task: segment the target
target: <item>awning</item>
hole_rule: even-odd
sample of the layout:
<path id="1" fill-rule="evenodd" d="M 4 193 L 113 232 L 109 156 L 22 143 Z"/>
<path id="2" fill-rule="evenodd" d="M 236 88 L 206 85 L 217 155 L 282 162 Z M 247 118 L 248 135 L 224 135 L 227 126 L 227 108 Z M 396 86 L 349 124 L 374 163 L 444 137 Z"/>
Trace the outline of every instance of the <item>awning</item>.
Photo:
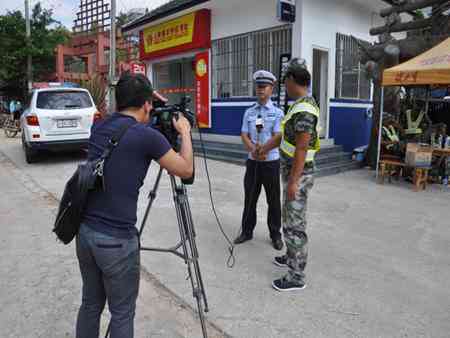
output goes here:
<path id="1" fill-rule="evenodd" d="M 448 38 L 438 45 L 408 61 L 394 67 L 387 69 L 383 72 L 383 86 L 417 85 L 445 85 L 450 84 L 450 38 Z"/>

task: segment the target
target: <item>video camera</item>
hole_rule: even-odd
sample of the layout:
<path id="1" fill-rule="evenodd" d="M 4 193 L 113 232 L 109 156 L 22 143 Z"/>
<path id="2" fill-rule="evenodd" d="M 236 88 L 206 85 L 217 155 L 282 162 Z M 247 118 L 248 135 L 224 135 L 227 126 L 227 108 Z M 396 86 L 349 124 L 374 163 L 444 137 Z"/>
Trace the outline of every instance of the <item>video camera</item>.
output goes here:
<path id="1" fill-rule="evenodd" d="M 187 118 L 191 126 L 194 127 L 195 121 L 195 116 L 193 112 L 187 107 L 190 102 L 190 97 L 183 97 L 178 104 L 168 105 L 163 100 L 157 100 L 152 103 L 154 108 L 151 114 L 151 124 L 154 128 L 159 130 L 167 139 L 172 146 L 177 152 L 178 148 L 178 132 L 174 127 L 172 122 L 173 118 L 178 119 L 178 114 L 181 113 Z"/>
<path id="2" fill-rule="evenodd" d="M 169 142 L 175 151 L 179 151 L 178 137 L 178 133 L 173 124 L 173 118 L 178 119 L 179 113 L 182 113 L 188 120 L 193 129 L 195 122 L 195 114 L 187 107 L 190 102 L 190 97 L 183 97 L 178 104 L 168 105 L 162 100 L 156 100 L 152 103 L 154 108 L 151 114 L 151 126 L 161 132 Z M 191 178 L 186 179 L 182 179 L 182 182 L 187 185 L 193 184 L 195 176 L 195 167 L 194 172 Z"/>

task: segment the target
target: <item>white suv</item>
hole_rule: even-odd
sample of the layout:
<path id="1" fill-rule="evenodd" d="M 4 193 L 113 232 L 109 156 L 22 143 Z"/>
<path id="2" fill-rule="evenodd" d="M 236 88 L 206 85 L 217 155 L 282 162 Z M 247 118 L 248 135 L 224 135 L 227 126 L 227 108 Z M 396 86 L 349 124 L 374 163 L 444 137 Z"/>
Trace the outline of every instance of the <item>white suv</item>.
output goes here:
<path id="1" fill-rule="evenodd" d="M 31 163 L 37 160 L 39 151 L 44 150 L 52 150 L 65 149 L 69 150 L 80 149 L 87 146 L 91 128 L 94 121 L 102 117 L 98 112 L 90 94 L 86 89 L 74 88 L 57 87 L 53 88 L 37 89 L 33 91 L 29 107 L 24 112 L 21 117 L 22 143 L 27 163 Z"/>

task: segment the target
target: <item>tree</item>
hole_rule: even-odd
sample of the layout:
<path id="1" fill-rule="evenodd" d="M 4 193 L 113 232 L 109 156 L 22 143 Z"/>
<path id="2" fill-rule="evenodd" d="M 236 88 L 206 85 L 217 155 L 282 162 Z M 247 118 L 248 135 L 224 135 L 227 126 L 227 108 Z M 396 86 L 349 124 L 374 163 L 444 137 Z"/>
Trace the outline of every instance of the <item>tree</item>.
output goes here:
<path id="1" fill-rule="evenodd" d="M 70 32 L 57 21 L 53 17 L 53 10 L 43 9 L 40 3 L 37 3 L 32 10 L 31 20 L 31 34 L 30 47 L 28 47 L 25 26 L 25 19 L 20 11 L 7 12 L 5 15 L 0 15 L 0 41 L 2 48 L 0 48 L 0 82 L 7 86 L 6 94 L 12 97 L 25 98 L 27 89 L 26 68 L 26 61 L 28 54 L 31 54 L 33 61 L 33 81 L 48 81 L 50 76 L 55 72 L 55 47 L 59 44 L 66 42 L 70 36 Z"/>
<path id="2" fill-rule="evenodd" d="M 378 150 L 378 133 L 380 114 L 381 79 L 383 70 L 408 60 L 422 53 L 436 45 L 450 35 L 450 1 L 446 0 L 392 0 L 393 6 L 381 10 L 380 15 L 386 19 L 385 26 L 375 27 L 370 30 L 370 34 L 378 37 L 379 41 L 368 47 L 360 46 L 361 55 L 360 61 L 365 67 L 374 84 L 374 108 L 373 123 L 368 152 L 368 164 L 375 169 Z M 392 113 L 398 118 L 400 113 L 400 101 L 398 87 L 385 87 L 384 98 L 384 111 Z M 398 40 L 390 33 L 401 32 L 406 33 L 403 39 Z M 408 21 L 402 21 L 400 13 L 409 13 L 412 18 Z M 423 9 L 430 6 L 432 10 L 429 15 L 425 17 Z"/>
<path id="3" fill-rule="evenodd" d="M 25 88 L 26 88 L 26 50 L 24 47 L 26 39 L 25 34 L 25 21 L 20 11 L 13 12 L 9 12 L 5 15 L 0 16 L 0 39 L 1 43 L 0 54 L 0 80 L 7 89 L 7 95 L 13 97 L 22 96 Z"/>
<path id="4" fill-rule="evenodd" d="M 145 9 L 139 8 L 135 8 L 137 9 L 132 9 L 126 12 L 124 12 L 120 11 L 118 15 L 116 17 L 116 24 L 118 28 L 120 28 L 126 24 L 131 22 L 145 14 Z"/>

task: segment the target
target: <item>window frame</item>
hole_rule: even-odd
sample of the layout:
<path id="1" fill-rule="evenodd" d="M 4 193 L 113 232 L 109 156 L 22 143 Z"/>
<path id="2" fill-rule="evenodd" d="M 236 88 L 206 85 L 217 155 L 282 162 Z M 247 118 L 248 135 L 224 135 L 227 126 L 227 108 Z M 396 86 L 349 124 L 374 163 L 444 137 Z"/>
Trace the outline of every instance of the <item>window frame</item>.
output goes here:
<path id="1" fill-rule="evenodd" d="M 212 41 L 211 52 L 212 65 L 211 74 L 211 95 L 213 99 L 242 98 L 255 97 L 255 90 L 252 77 L 255 70 L 264 69 L 270 71 L 276 76 L 278 76 L 279 68 L 279 60 L 275 60 L 276 56 L 274 51 L 277 50 L 278 54 L 292 53 L 292 24 L 288 24 L 236 35 L 214 40 Z M 269 52 L 264 56 L 258 59 L 255 58 L 255 51 L 259 49 L 265 49 Z M 278 38 L 279 44 L 279 48 L 274 48 L 275 34 L 281 34 Z M 219 85 L 226 87 L 225 94 L 219 92 Z M 235 60 L 242 60 L 238 65 L 234 64 Z M 274 95 L 278 95 L 276 91 L 278 87 L 274 87 Z M 264 34 L 268 34 L 268 39 L 264 39 Z M 219 81 L 222 77 L 225 81 Z M 268 42 L 262 45 L 261 42 Z"/>
<path id="2" fill-rule="evenodd" d="M 366 79 L 365 71 L 360 62 L 359 55 L 359 48 L 358 43 L 356 43 L 350 35 L 343 34 L 338 32 L 336 35 L 336 56 L 335 79 L 335 98 L 338 99 L 369 100 L 371 99 L 371 88 L 372 84 L 370 79 Z M 346 89 L 344 85 L 344 75 L 350 76 L 353 75 L 357 76 L 356 80 L 352 84 L 356 89 L 356 95 L 349 96 L 344 93 Z M 369 42 L 358 38 L 359 43 L 368 46 Z M 350 69 L 344 65 L 346 65 L 348 59 L 351 59 L 352 68 Z"/>

